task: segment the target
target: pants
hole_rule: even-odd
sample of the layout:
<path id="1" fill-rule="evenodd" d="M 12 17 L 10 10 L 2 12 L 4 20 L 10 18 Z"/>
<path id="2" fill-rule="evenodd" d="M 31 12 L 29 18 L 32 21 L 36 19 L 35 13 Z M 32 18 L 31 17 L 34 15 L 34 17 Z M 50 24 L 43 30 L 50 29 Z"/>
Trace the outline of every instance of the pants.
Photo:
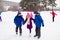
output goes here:
<path id="1" fill-rule="evenodd" d="M 40 33 L 41 29 L 42 28 L 37 28 L 35 29 L 36 35 L 36 36 L 40 37 L 41 35 L 41 31 Z"/>
<path id="2" fill-rule="evenodd" d="M 31 29 L 29 29 L 29 33 L 31 33 Z"/>
<path id="3" fill-rule="evenodd" d="M 22 29 L 23 28 L 19 27 L 19 32 L 22 33 Z M 18 27 L 16 27 L 16 32 L 18 32 Z"/>
<path id="4" fill-rule="evenodd" d="M 54 17 L 55 19 L 54 15 L 52 19 L 53 21 L 54 23 Z"/>

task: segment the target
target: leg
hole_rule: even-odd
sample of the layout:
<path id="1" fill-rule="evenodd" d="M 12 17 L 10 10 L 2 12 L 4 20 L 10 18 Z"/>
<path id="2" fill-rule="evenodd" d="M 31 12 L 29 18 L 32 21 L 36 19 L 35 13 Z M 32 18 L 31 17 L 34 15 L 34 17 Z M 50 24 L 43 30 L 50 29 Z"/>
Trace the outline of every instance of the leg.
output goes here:
<path id="1" fill-rule="evenodd" d="M 29 37 L 31 37 L 31 29 L 29 29 Z"/>
<path id="2" fill-rule="evenodd" d="M 41 34 L 41 28 L 38 28 L 38 33 L 37 31 L 38 35 L 38 40 L 40 38 Z"/>
<path id="3" fill-rule="evenodd" d="M 18 27 L 16 25 L 16 34 L 18 34 Z"/>
<path id="4" fill-rule="evenodd" d="M 23 28 L 19 27 L 20 35 L 22 35 L 22 29 Z"/>
<path id="5" fill-rule="evenodd" d="M 54 21 L 54 15 L 53 17 L 53 23 Z"/>
<path id="6" fill-rule="evenodd" d="M 37 35 L 37 27 L 35 30 L 36 34 L 33 36 L 36 37 Z"/>
<path id="7" fill-rule="evenodd" d="M 30 35 L 31 33 L 31 29 L 29 29 L 30 31 Z"/>

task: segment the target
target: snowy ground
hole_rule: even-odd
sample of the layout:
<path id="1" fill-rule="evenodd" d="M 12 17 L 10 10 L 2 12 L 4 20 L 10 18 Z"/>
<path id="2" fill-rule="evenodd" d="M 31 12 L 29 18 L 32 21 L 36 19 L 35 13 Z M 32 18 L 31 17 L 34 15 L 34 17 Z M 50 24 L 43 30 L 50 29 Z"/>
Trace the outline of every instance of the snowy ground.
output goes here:
<path id="1" fill-rule="evenodd" d="M 3 12 L 1 16 L 2 16 L 2 22 L 0 22 L 0 40 L 56 40 L 60 40 L 60 12 L 58 11 L 55 12 L 58 14 L 55 18 L 55 22 L 52 22 L 52 17 L 49 10 L 48 12 L 44 11 L 44 13 L 42 10 L 41 15 L 44 20 L 44 22 L 45 26 L 41 28 L 41 38 L 39 39 L 36 38 L 38 37 L 34 38 L 33 36 L 35 35 L 35 26 L 33 22 L 33 25 L 31 37 L 29 35 L 29 31 L 26 27 L 26 24 L 22 26 L 22 33 L 23 31 L 22 36 L 18 35 L 15 34 L 15 25 L 13 20 L 17 13 L 18 12 Z M 25 19 L 26 12 L 22 12 L 24 19 Z"/>

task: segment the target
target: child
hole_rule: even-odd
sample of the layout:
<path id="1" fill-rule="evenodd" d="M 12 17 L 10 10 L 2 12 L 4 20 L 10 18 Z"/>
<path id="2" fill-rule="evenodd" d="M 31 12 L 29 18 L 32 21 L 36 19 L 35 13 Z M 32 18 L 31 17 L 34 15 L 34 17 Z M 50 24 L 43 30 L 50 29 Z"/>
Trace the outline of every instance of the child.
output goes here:
<path id="1" fill-rule="evenodd" d="M 55 15 L 57 15 L 52 9 L 51 15 L 52 13 L 52 21 L 54 22 Z"/>
<path id="2" fill-rule="evenodd" d="M 18 29 L 19 27 L 20 35 L 22 35 L 22 28 L 21 28 L 24 21 L 24 19 L 19 11 L 18 12 L 18 13 L 16 17 L 14 18 L 14 22 L 16 26 L 16 34 L 18 34 Z"/>
<path id="3" fill-rule="evenodd" d="M 38 12 L 36 11 L 38 10 L 34 10 L 35 17 L 34 22 L 36 26 L 35 32 L 37 33 L 33 36 L 35 37 L 38 36 L 38 40 L 41 36 L 41 25 L 44 26 L 44 23 L 42 18 Z"/>
<path id="4" fill-rule="evenodd" d="M 27 27 L 29 30 L 30 35 L 31 34 L 32 24 L 32 19 L 33 21 L 32 15 L 33 17 L 32 13 L 29 14 L 28 12 L 26 17 L 25 24 L 27 21 Z"/>

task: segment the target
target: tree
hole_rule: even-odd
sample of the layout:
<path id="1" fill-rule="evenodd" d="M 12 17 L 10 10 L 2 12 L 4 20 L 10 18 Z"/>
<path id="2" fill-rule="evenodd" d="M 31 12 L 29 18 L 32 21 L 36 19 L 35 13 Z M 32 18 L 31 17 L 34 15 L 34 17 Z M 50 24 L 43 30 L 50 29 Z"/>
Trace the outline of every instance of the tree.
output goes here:
<path id="1" fill-rule="evenodd" d="M 57 0 L 49 0 L 49 5 L 52 6 L 52 9 L 53 11 L 53 7 L 57 5 L 55 2 Z"/>
<path id="2" fill-rule="evenodd" d="M 34 11 L 32 10 L 37 9 L 39 2 L 39 0 L 38 1 L 36 0 L 22 0 L 20 3 L 20 5 L 23 9 L 27 11 L 27 10 L 30 11 Z"/>
<path id="3" fill-rule="evenodd" d="M 42 10 L 46 10 L 47 6 L 53 4 L 51 5 L 55 5 L 55 0 L 23 0 L 20 2 L 20 6 L 21 6 L 23 10 L 30 11 L 34 11 L 32 10 L 37 9 L 38 11 L 38 9 Z M 42 4 L 44 5 L 41 5 Z"/>
<path id="4" fill-rule="evenodd" d="M 4 10 L 3 9 L 3 5 L 0 5 L 0 9 Z M 3 1 L 1 0 L 0 0 L 0 2 Z M 3 3 L 0 3 L 1 4 Z"/>
<path id="5" fill-rule="evenodd" d="M 19 8 L 19 3 L 8 1 L 4 0 L 0 0 L 0 10 L 7 11 L 17 11 Z"/>

